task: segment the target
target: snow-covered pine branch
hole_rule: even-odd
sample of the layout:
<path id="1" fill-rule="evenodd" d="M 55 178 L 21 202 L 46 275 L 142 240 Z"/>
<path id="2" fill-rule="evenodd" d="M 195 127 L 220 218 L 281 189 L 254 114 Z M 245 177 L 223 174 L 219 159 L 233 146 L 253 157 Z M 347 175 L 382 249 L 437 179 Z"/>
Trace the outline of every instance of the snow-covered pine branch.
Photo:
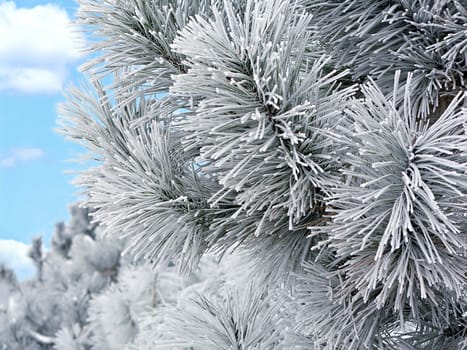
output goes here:
<path id="1" fill-rule="evenodd" d="M 402 79 L 400 89 L 396 94 L 401 98 L 404 94 L 405 82 L 409 73 L 413 75 L 410 92 L 412 99 L 411 112 L 424 116 L 429 115 L 438 107 L 437 115 L 441 114 L 449 102 L 458 92 L 466 89 L 465 78 L 467 59 L 465 52 L 467 33 L 465 25 L 467 18 L 467 5 L 466 1 L 450 0 L 402 0 L 398 1 L 378 0 L 305 0 L 308 10 L 314 15 L 316 32 L 315 37 L 333 57 L 337 65 L 350 68 L 355 81 L 365 81 L 369 76 L 373 77 L 384 93 L 391 94 L 393 86 L 393 74 L 400 69 Z"/>
<path id="2" fill-rule="evenodd" d="M 465 335 L 466 285 L 466 116 L 465 101 L 467 5 L 462 1 L 432 0 L 399 1 L 329 0 L 229 0 L 207 1 L 163 0 L 81 1 L 81 24 L 97 33 L 90 49 L 98 56 L 85 66 L 92 84 L 70 91 L 68 102 L 61 108 L 61 131 L 71 139 L 85 146 L 96 163 L 80 175 L 78 182 L 89 194 L 88 204 L 108 235 L 128 238 L 131 251 L 161 271 L 172 264 L 187 276 L 198 268 L 203 256 L 210 252 L 226 258 L 233 250 L 250 259 L 252 296 L 239 296 L 229 290 L 233 304 L 219 303 L 202 294 L 197 298 L 180 295 L 179 304 L 188 303 L 192 311 L 172 309 L 174 323 L 165 324 L 173 340 L 170 346 L 184 348 L 199 324 L 178 327 L 183 314 L 194 321 L 199 313 L 227 318 L 265 287 L 281 291 L 276 298 L 288 308 L 290 325 L 280 342 L 268 347 L 329 350 L 462 348 Z M 152 329 L 146 321 L 146 329 L 158 339 L 157 327 Z M 244 314 L 252 323 L 258 315 Z M 197 346 L 208 346 L 201 337 Z M 216 330 L 207 322 L 206 331 Z"/>

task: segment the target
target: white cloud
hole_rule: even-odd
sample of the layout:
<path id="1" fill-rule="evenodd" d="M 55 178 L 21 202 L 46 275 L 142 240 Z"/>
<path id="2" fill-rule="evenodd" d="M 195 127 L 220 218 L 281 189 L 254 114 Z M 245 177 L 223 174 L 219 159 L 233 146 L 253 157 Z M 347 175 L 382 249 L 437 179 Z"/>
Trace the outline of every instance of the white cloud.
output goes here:
<path id="1" fill-rule="evenodd" d="M 17 148 L 11 150 L 6 156 L 0 159 L 0 168 L 7 168 L 16 166 L 19 162 L 25 162 L 38 159 L 44 157 L 46 153 L 42 149 L 36 148 Z"/>
<path id="2" fill-rule="evenodd" d="M 21 242 L 14 240 L 0 240 L 0 263 L 4 263 L 7 267 L 12 268 L 20 279 L 26 277 L 30 276 L 34 273 L 35 269 L 33 261 L 28 257 L 28 251 L 30 246 Z"/>
<path id="3" fill-rule="evenodd" d="M 40 5 L 30 8 L 19 8 L 11 1 L 0 3 L 0 90 L 14 90 L 28 93 L 53 92 L 61 89 L 66 77 L 66 66 L 81 56 L 80 49 L 84 42 L 82 35 L 72 28 L 70 18 L 65 10 L 54 4 Z"/>
<path id="4" fill-rule="evenodd" d="M 29 93 L 52 92 L 60 91 L 62 87 L 65 76 L 64 72 L 54 71 L 50 69 L 38 68 L 20 68 L 2 69 L 0 65 L 0 90 L 14 90 Z"/>

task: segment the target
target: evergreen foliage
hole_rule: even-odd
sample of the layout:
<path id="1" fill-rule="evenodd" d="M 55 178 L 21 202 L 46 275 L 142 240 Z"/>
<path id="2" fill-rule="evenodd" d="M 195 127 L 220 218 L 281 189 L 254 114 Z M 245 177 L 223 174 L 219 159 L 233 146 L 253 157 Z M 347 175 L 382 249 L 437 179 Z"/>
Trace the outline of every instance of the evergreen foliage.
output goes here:
<path id="1" fill-rule="evenodd" d="M 412 96 L 411 109 L 423 116 L 433 114 L 438 107 L 438 113 L 442 113 L 454 95 L 466 89 L 465 74 L 467 59 L 465 52 L 465 39 L 467 35 L 465 24 L 467 20 L 466 2 L 456 0 L 406 0 L 398 1 L 378 0 L 374 1 L 358 0 L 331 0 L 327 1 L 313 0 L 305 0 L 308 9 L 315 17 L 315 39 L 320 41 L 327 52 L 331 53 L 339 66 L 350 67 L 353 80 L 362 82 L 373 76 L 385 94 L 391 94 L 394 86 L 393 79 L 395 72 L 400 71 L 402 79 L 401 90 L 403 90 L 410 74 L 413 74 L 410 91 Z M 398 93 L 398 97 L 403 98 L 403 94 Z M 403 103 L 399 98 L 398 103 Z"/>
<path id="2" fill-rule="evenodd" d="M 17 283 L 13 278 L 8 278 L 10 285 L 15 287 L 7 298 L 2 311 L 2 320 L 0 328 L 0 348 L 5 350 L 44 349 L 88 349 L 88 307 L 92 296 L 103 290 L 114 281 L 119 271 L 121 244 L 115 240 L 98 238 L 97 226 L 89 222 L 88 209 L 71 206 L 71 221 L 67 224 L 58 224 L 52 239 L 51 251 L 44 252 L 41 238 L 34 239 L 29 254 L 36 264 L 37 276 L 34 278 Z"/>
<path id="3" fill-rule="evenodd" d="M 467 71 L 467 2 L 458 0 L 292 0 L 80 0 L 80 22 L 93 37 L 89 50 L 96 56 L 84 66 L 89 82 L 69 91 L 68 101 L 60 108 L 60 130 L 65 136 L 87 148 L 94 164 L 76 179 L 89 195 L 86 205 L 106 236 L 124 238 L 129 259 L 123 274 L 110 274 L 91 303 L 89 325 L 61 323 L 54 343 L 62 350 L 91 347 L 102 349 L 252 349 L 381 350 L 466 349 L 467 267 L 466 215 L 467 203 L 467 96 L 465 90 Z M 78 266 L 111 272 L 113 264 L 102 269 L 94 235 L 82 234 L 70 244 L 62 227 L 56 237 L 57 260 L 82 256 Z M 48 279 L 46 257 L 42 284 Z M 53 336 L 34 329 L 36 335 Z M 104 291 L 112 278 L 116 282 Z"/>
<path id="4" fill-rule="evenodd" d="M 232 256 L 220 265 L 214 256 L 204 256 L 196 272 L 185 278 L 180 277 L 173 265 L 156 274 L 150 266 L 131 255 L 121 255 L 126 242 L 102 236 L 102 227 L 91 221 L 89 208 L 70 207 L 71 219 L 67 224 L 58 223 L 51 240 L 52 246 L 49 251 L 43 248 L 41 238 L 34 239 L 31 248 L 32 256 L 40 256 L 41 265 L 36 264 L 37 275 L 33 278 L 18 282 L 13 271 L 2 265 L 0 269 L 0 349 L 5 350 L 136 350 L 152 349 L 155 345 L 163 347 L 166 341 L 173 341 L 169 319 L 179 307 L 179 303 L 192 297 L 220 290 L 229 281 L 245 282 L 244 268 L 237 272 L 232 272 L 232 266 L 241 266 L 240 257 Z M 250 322 L 250 318 L 245 316 L 243 322 Z"/>
<path id="5" fill-rule="evenodd" d="M 111 286 L 105 291 L 94 298 L 91 302 L 89 310 L 90 329 L 94 330 L 91 339 L 92 349 L 100 350 L 113 349 L 123 349 L 126 344 L 132 343 L 138 331 L 139 318 L 150 308 L 155 306 L 155 293 L 156 283 L 155 276 L 152 270 L 146 267 L 129 267 L 124 268 L 119 275 L 117 283 Z"/>
<path id="6" fill-rule="evenodd" d="M 214 294 L 210 290 L 204 295 L 197 294 L 182 299 L 176 309 L 169 309 L 166 313 L 166 317 L 159 332 L 164 333 L 168 340 L 157 342 L 156 348 L 167 349 L 181 348 L 201 350 L 230 349 L 249 349 L 260 350 L 273 349 L 282 346 L 283 329 L 286 325 L 285 320 L 281 318 L 280 310 L 282 305 L 280 301 L 271 305 L 271 301 L 255 286 L 250 285 L 242 288 L 226 286 Z"/>
<path id="7" fill-rule="evenodd" d="M 81 23 L 95 32 L 98 39 L 90 48 L 100 55 L 85 67 L 94 88 L 72 89 L 67 103 L 62 107 L 61 132 L 86 147 L 100 163 L 82 174 L 78 181 L 90 195 L 88 203 L 109 234 L 128 238 L 132 252 L 150 262 L 158 272 L 172 262 L 184 275 L 196 270 L 202 256 L 211 252 L 223 258 L 235 250 L 250 259 L 249 292 L 226 288 L 224 297 L 211 299 L 209 293 L 186 299 L 162 327 L 173 337 L 172 348 L 226 348 L 237 349 L 264 348 L 367 349 L 452 349 L 465 347 L 466 277 L 466 239 L 465 228 L 467 176 L 466 99 L 467 3 L 455 0 L 377 1 L 265 0 L 211 1 L 157 0 L 95 1 L 81 0 Z M 251 343 L 243 328 L 229 329 L 239 311 L 251 324 L 262 323 L 261 339 Z M 274 298 L 285 305 L 293 321 L 287 328 L 278 309 L 264 317 Z M 259 299 L 269 307 L 254 309 L 247 303 Z M 111 77 L 111 85 L 103 86 L 103 78 Z"/>

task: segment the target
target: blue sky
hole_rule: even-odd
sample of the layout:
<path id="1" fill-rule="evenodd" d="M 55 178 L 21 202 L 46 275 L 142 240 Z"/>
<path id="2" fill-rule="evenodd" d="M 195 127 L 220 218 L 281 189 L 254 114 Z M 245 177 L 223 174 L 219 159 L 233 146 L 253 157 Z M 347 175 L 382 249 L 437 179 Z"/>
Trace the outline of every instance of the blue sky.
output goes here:
<path id="1" fill-rule="evenodd" d="M 66 141 L 54 131 L 57 116 L 56 105 L 64 100 L 63 91 L 69 84 L 79 82 L 80 78 L 77 67 L 84 60 L 78 49 L 84 40 L 68 26 L 78 6 L 72 1 L 8 1 L 0 0 L 0 260 L 15 268 L 20 275 L 27 275 L 31 270 L 28 260 L 23 258 L 30 240 L 37 235 L 42 235 L 45 243 L 49 241 L 56 222 L 69 219 L 68 205 L 76 200 L 77 189 L 69 183 L 74 176 L 64 174 L 65 170 L 74 169 L 76 165 L 66 161 L 83 151 L 77 146 Z"/>

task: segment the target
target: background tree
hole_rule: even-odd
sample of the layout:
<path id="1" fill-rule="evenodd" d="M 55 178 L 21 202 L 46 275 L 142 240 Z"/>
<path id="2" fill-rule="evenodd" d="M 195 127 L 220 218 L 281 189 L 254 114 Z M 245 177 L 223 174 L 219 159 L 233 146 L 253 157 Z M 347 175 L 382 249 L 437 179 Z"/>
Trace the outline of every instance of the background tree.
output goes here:
<path id="1" fill-rule="evenodd" d="M 8 328 L 9 310 L 11 306 L 10 304 L 15 295 L 19 292 L 19 285 L 13 270 L 9 269 L 4 265 L 0 263 L 0 338 L 5 342 L 13 342 L 10 332 Z M 1 342 L 0 345 L 4 346 Z"/>
<path id="2" fill-rule="evenodd" d="M 10 296 L 15 293 L 18 289 L 18 282 L 15 275 L 14 271 L 2 264 L 0 264 L 0 309 L 4 312 L 8 305 L 8 301 Z"/>
<path id="3" fill-rule="evenodd" d="M 16 349 L 52 349 L 56 342 L 55 337 L 59 330 L 62 338 L 64 332 L 72 332 L 77 338 L 81 337 L 83 342 L 81 349 L 89 349 L 85 346 L 89 336 L 84 333 L 85 327 L 88 323 L 88 308 L 90 299 L 115 280 L 119 270 L 122 244 L 114 240 L 97 237 L 97 226 L 90 223 L 87 209 L 82 209 L 75 205 L 70 208 L 71 218 L 67 225 L 59 224 L 52 238 L 52 248 L 44 253 L 41 239 L 35 239 L 31 247 L 30 255 L 36 263 L 37 273 L 36 277 L 16 284 L 16 292 L 9 296 L 2 320 L 3 333 L 0 333 L 0 348 L 5 350 Z"/>
<path id="4" fill-rule="evenodd" d="M 28 255 L 34 263 L 36 267 L 37 271 L 37 276 L 39 281 L 42 281 L 43 275 L 44 256 L 43 249 L 42 237 L 40 236 L 33 239 L 32 242 L 31 246 L 28 252 Z"/>
<path id="5" fill-rule="evenodd" d="M 155 346 L 167 346 L 175 341 L 180 344 L 182 340 L 176 340 L 170 326 L 163 326 L 175 317 L 179 301 L 187 300 L 188 295 L 192 299 L 208 293 L 216 298 L 223 293 L 216 292 L 232 281 L 244 283 L 245 267 L 234 273 L 231 268 L 243 266 L 239 257 L 227 259 L 220 266 L 215 256 L 207 256 L 203 258 L 197 271 L 184 279 L 178 275 L 174 265 L 157 273 L 147 264 L 129 254 L 122 255 L 125 242 L 102 236 L 100 226 L 91 222 L 88 209 L 73 204 L 70 208 L 71 216 L 69 223 L 58 223 L 51 239 L 51 250 L 43 249 L 41 239 L 34 239 L 31 249 L 40 259 L 41 264 L 37 264 L 37 274 L 33 278 L 18 282 L 13 271 L 4 266 L 0 267 L 0 349 L 5 350 L 35 349 L 40 350 L 94 350 L 151 349 Z M 243 299 L 253 308 L 257 300 Z M 248 317 L 242 317 L 245 325 L 252 320 Z"/>

